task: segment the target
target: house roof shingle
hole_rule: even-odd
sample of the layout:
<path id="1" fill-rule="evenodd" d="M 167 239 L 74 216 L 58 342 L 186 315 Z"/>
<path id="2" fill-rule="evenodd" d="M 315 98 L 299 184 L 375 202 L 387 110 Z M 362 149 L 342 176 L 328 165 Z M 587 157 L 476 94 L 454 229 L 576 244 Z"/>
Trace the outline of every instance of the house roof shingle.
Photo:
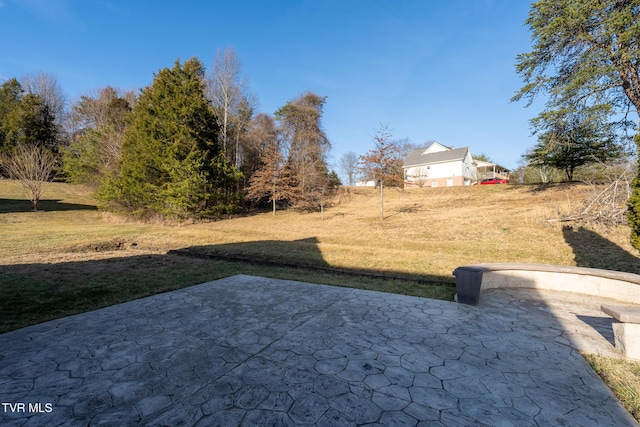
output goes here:
<path id="1" fill-rule="evenodd" d="M 441 151 L 432 153 L 424 154 L 428 147 L 413 150 L 408 154 L 403 166 L 404 167 L 408 167 L 453 161 L 464 159 L 468 151 L 468 147 L 457 148 L 446 151 Z"/>

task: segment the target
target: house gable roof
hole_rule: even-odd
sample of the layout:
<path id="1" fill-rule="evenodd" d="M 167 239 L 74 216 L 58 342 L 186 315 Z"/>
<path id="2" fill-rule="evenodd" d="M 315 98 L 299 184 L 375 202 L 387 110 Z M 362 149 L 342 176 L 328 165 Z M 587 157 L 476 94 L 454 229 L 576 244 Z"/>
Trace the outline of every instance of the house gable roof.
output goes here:
<path id="1" fill-rule="evenodd" d="M 427 147 L 423 149 L 424 153 L 422 154 L 427 154 L 439 152 L 452 150 L 453 148 L 454 147 L 449 147 L 442 144 L 436 141 L 434 141 Z"/>
<path id="2" fill-rule="evenodd" d="M 456 161 L 460 161 L 464 159 L 469 151 L 468 147 L 465 147 L 453 149 L 448 147 L 445 147 L 449 149 L 444 151 L 429 152 L 430 145 L 429 147 L 413 150 L 408 154 L 403 166 L 404 168 L 423 165 Z M 442 146 L 441 144 L 437 143 L 438 145 Z"/>

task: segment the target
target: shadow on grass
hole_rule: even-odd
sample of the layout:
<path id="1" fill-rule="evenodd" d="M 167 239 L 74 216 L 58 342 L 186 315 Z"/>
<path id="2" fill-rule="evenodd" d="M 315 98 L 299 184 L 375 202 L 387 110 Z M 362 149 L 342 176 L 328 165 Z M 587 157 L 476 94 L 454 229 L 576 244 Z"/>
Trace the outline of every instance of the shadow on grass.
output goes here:
<path id="1" fill-rule="evenodd" d="M 93 205 L 88 205 L 62 202 L 56 199 L 43 199 L 38 202 L 38 211 L 45 211 L 49 212 L 54 211 L 94 210 L 97 210 L 97 207 Z M 32 201 L 21 199 L 12 199 L 0 198 L 0 213 L 9 213 L 34 212 Z"/>
<path id="2" fill-rule="evenodd" d="M 432 285 L 454 285 L 454 278 L 435 275 L 414 274 L 405 272 L 338 267 L 327 264 L 318 247 L 319 242 L 317 238 L 312 237 L 293 241 L 266 240 L 216 245 L 210 245 L 196 246 L 170 251 L 169 254 L 206 259 L 215 259 L 227 261 L 246 262 L 257 264 L 299 269 L 313 270 L 348 276 L 357 276 L 374 278 L 406 280 Z"/>
<path id="3" fill-rule="evenodd" d="M 546 183 L 524 184 L 511 184 L 506 188 L 513 189 L 525 189 L 529 192 L 535 194 L 544 192 L 549 190 L 556 189 L 568 189 L 574 187 L 578 187 L 582 185 L 582 183 L 578 181 L 574 181 L 572 182 L 554 182 Z"/>
<path id="4" fill-rule="evenodd" d="M 455 290 L 452 277 L 426 276 L 401 272 L 334 268 L 324 260 L 315 237 L 294 241 L 261 241 L 189 247 L 163 254 L 132 254 L 145 248 L 134 248 L 126 242 L 121 245 L 122 251 L 109 251 L 110 258 L 103 255 L 96 259 L 55 263 L 39 263 L 8 265 L 0 265 L 0 280 L 4 297 L 0 301 L 0 333 L 26 326 L 119 303 L 181 288 L 237 274 L 244 274 L 348 287 L 440 299 L 452 301 Z M 97 258 L 95 251 L 86 256 Z M 97 243 L 96 247 L 108 247 Z"/>
<path id="5" fill-rule="evenodd" d="M 595 232 L 581 227 L 576 228 L 570 227 L 563 227 L 563 235 L 565 240 L 571 247 L 573 251 L 575 260 L 577 266 L 627 272 L 640 274 L 640 258 L 617 245 L 606 238 Z"/>

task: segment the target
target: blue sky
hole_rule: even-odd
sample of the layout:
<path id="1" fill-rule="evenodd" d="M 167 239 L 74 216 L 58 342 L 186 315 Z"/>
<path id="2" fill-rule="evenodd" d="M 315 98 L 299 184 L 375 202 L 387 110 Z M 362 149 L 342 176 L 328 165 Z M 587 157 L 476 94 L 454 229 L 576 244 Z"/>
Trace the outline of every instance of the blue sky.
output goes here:
<path id="1" fill-rule="evenodd" d="M 388 124 L 395 138 L 407 138 L 417 145 L 433 139 L 454 147 L 470 146 L 472 154 L 484 153 L 503 166 L 515 168 L 525 150 L 536 143 L 530 132 L 528 120 L 539 113 L 541 106 L 524 107 L 524 103 L 509 103 L 509 99 L 523 85 L 514 68 L 516 55 L 531 50 L 530 34 L 524 23 L 531 5 L 525 0 L 341 0 L 202 1 L 0 0 L 0 80 L 43 71 L 55 74 L 70 100 L 107 85 L 127 89 L 139 89 L 151 84 L 154 72 L 197 55 L 211 69 L 217 51 L 231 46 L 237 53 L 253 93 L 258 96 L 260 111 L 272 114 L 288 101 L 309 90 L 327 97 L 323 125 L 333 147 L 331 160 L 335 165 L 346 150 L 362 154 L 373 148 L 372 138 L 381 123 Z"/>

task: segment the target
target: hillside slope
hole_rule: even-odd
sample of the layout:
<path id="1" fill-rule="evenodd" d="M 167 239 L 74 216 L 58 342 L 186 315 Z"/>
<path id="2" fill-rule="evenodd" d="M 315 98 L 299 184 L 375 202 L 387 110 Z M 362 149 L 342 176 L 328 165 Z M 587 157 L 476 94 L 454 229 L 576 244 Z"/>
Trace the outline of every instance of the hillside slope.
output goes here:
<path id="1" fill-rule="evenodd" d="M 555 220 L 580 206 L 589 188 L 581 185 L 560 185 L 548 187 L 513 186 L 483 186 L 409 190 L 387 189 L 385 195 L 385 220 L 379 220 L 379 197 L 376 190 L 359 188 L 336 197 L 336 203 L 326 210 L 324 221 L 318 212 L 278 211 L 275 216 L 266 212 L 213 222 L 192 224 L 133 223 L 96 210 L 95 203 L 86 188 L 56 183 L 48 184 L 41 206 L 44 212 L 32 213 L 17 182 L 2 180 L 0 184 L 0 238 L 4 243 L 0 249 L 0 264 L 19 264 L 35 260 L 52 262 L 109 256 L 113 253 L 123 256 L 145 253 L 162 253 L 176 248 L 199 253 L 235 255 L 252 258 L 356 270 L 447 277 L 459 265 L 486 262 L 520 262 L 587 266 L 640 273 L 638 254 L 628 243 L 629 230 L 626 226 L 588 228 Z"/>

